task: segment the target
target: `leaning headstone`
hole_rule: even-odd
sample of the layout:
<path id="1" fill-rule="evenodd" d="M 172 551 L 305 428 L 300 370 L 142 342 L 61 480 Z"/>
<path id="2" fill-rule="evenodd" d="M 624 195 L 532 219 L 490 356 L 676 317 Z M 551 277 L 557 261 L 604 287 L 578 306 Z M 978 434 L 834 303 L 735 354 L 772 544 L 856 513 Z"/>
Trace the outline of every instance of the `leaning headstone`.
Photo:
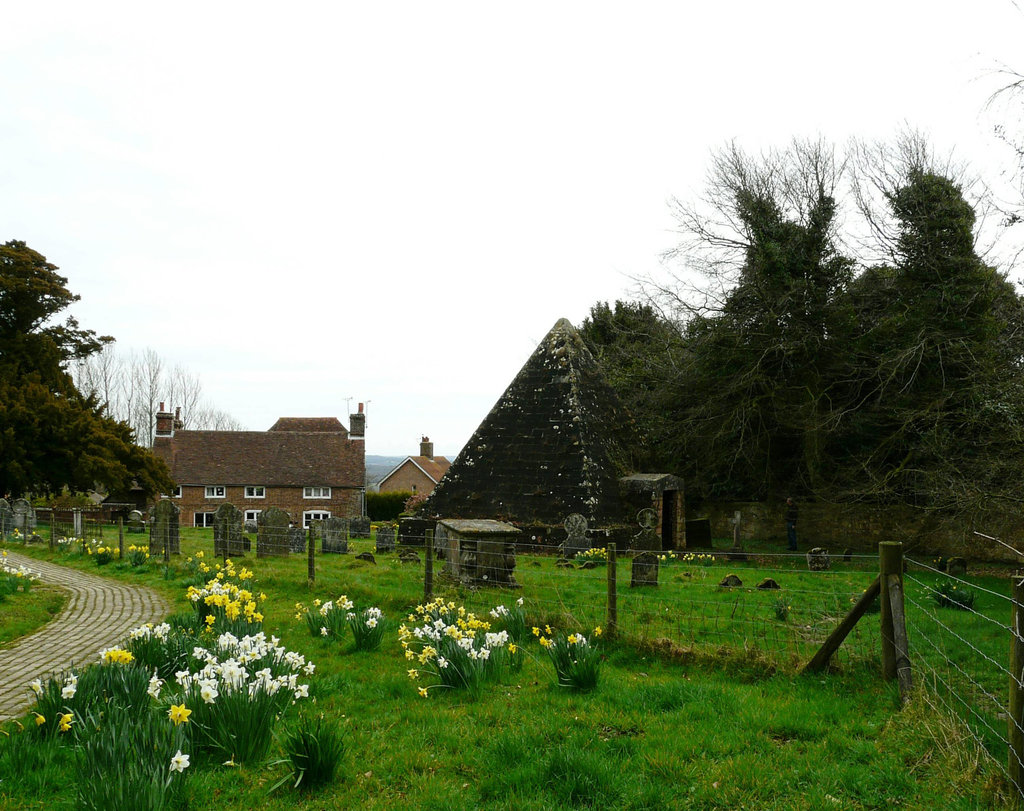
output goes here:
<path id="1" fill-rule="evenodd" d="M 826 549 L 819 547 L 815 547 L 808 551 L 806 557 L 808 567 L 810 571 L 822 571 L 830 569 L 831 562 L 830 557 Z"/>
<path id="2" fill-rule="evenodd" d="M 369 562 L 375 564 L 376 562 L 373 554 L 369 552 L 364 552 L 356 555 L 355 559 Z"/>
<path id="3" fill-rule="evenodd" d="M 773 578 L 764 578 L 755 588 L 762 590 L 777 590 L 781 589 L 780 585 Z"/>
<path id="4" fill-rule="evenodd" d="M 403 563 L 413 563 L 418 564 L 422 562 L 417 552 L 411 549 L 404 549 L 399 554 L 399 560 Z"/>
<path id="5" fill-rule="evenodd" d="M 260 512 L 257 519 L 257 557 L 278 556 L 288 555 L 290 551 L 289 536 L 289 530 L 290 518 L 287 512 L 277 507 L 272 507 Z"/>
<path id="6" fill-rule="evenodd" d="M 630 587 L 651 586 L 658 586 L 659 559 L 658 555 L 652 552 L 642 552 L 633 558 Z"/>
<path id="7" fill-rule="evenodd" d="M 130 511 L 128 515 L 128 520 L 126 529 L 128 533 L 141 534 L 145 532 L 145 526 L 143 520 L 143 513 L 136 509 Z"/>
<path id="8" fill-rule="evenodd" d="M 6 536 L 12 532 L 14 527 L 14 513 L 8 501 L 4 498 L 0 498 L 0 537 Z"/>
<path id="9" fill-rule="evenodd" d="M 957 577 L 964 577 L 967 573 L 967 562 L 963 557 L 955 556 L 948 559 L 947 570 L 948 574 Z"/>
<path id="10" fill-rule="evenodd" d="M 360 539 L 369 539 L 371 536 L 371 522 L 369 518 L 364 516 L 351 519 L 349 523 L 349 531 L 350 537 Z"/>
<path id="11" fill-rule="evenodd" d="M 244 556 L 245 544 L 242 531 L 243 523 L 243 512 L 230 503 L 226 502 L 219 506 L 214 515 L 214 556 L 219 557 L 227 556 L 231 558 Z"/>
<path id="12" fill-rule="evenodd" d="M 724 587 L 733 588 L 742 586 L 742 580 L 737 576 L 733 574 L 728 574 L 719 584 L 720 587 Z"/>
<path id="13" fill-rule="evenodd" d="M 566 531 L 566 538 L 563 543 L 562 556 L 567 559 L 573 559 L 576 555 L 589 549 L 590 545 L 587 535 L 588 524 L 586 519 L 582 514 L 574 513 L 566 517 L 563 524 Z"/>
<path id="14" fill-rule="evenodd" d="M 330 517 L 321 522 L 320 532 L 321 536 L 321 551 L 326 554 L 344 554 L 348 553 L 349 524 L 348 520 L 337 517 Z"/>
<path id="15" fill-rule="evenodd" d="M 394 552 L 395 548 L 395 527 L 391 524 L 382 524 L 377 528 L 376 535 L 375 551 L 379 554 Z"/>
<path id="16" fill-rule="evenodd" d="M 292 553 L 301 554 L 306 551 L 306 531 L 299 527 L 289 527 L 289 548 Z"/>
<path id="17" fill-rule="evenodd" d="M 35 513 L 30 503 L 25 498 L 18 498 L 13 501 L 11 505 L 13 513 L 14 529 L 24 536 L 30 535 L 35 528 Z"/>
<path id="18" fill-rule="evenodd" d="M 181 511 L 174 503 L 168 500 L 159 500 L 153 510 L 149 538 L 149 554 L 153 558 L 164 555 L 165 545 L 169 554 L 180 554 L 179 516 Z"/>

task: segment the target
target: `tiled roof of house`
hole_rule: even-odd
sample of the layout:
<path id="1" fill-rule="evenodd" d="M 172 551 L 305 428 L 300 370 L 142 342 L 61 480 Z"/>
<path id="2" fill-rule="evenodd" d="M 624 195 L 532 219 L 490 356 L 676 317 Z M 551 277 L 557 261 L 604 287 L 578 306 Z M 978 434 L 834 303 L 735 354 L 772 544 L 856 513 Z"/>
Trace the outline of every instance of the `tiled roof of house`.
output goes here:
<path id="1" fill-rule="evenodd" d="M 365 472 L 364 443 L 349 441 L 346 432 L 298 432 L 279 429 L 265 432 L 247 431 L 176 431 L 173 437 L 157 437 L 153 449 L 168 463 L 173 480 L 180 485 L 212 484 L 234 485 L 363 487 Z"/>
<path id="2" fill-rule="evenodd" d="M 347 435 L 348 431 L 336 417 L 283 417 L 278 419 L 269 430 L 280 432 L 305 432 L 328 433 L 341 433 Z"/>
<path id="3" fill-rule="evenodd" d="M 446 457 L 440 456 L 429 457 L 423 456 L 409 456 L 382 478 L 377 484 L 381 484 L 408 464 L 414 464 L 436 484 L 443 476 L 452 463 Z"/>

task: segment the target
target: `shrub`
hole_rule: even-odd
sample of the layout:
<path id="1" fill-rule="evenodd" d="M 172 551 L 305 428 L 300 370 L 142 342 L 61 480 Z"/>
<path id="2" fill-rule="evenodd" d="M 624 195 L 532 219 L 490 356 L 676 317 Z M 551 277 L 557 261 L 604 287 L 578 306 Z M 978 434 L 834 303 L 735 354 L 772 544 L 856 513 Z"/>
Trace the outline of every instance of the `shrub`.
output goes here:
<path id="1" fill-rule="evenodd" d="M 968 589 L 953 581 L 946 581 L 937 586 L 932 595 L 938 607 L 945 607 L 963 610 L 972 610 L 977 596 L 973 590 Z"/>
<path id="2" fill-rule="evenodd" d="M 376 522 L 395 521 L 404 510 L 406 500 L 413 495 L 410 491 L 390 491 L 386 492 L 366 492 L 366 506 L 367 514 L 371 520 Z"/>
<path id="3" fill-rule="evenodd" d="M 289 779 L 294 778 L 293 788 L 311 791 L 324 786 L 332 782 L 345 751 L 345 743 L 340 726 L 326 721 L 322 713 L 312 719 L 306 715 L 301 715 L 295 728 L 281 744 L 287 758 L 284 762 L 291 763 L 292 773 L 276 785 L 275 789 Z"/>

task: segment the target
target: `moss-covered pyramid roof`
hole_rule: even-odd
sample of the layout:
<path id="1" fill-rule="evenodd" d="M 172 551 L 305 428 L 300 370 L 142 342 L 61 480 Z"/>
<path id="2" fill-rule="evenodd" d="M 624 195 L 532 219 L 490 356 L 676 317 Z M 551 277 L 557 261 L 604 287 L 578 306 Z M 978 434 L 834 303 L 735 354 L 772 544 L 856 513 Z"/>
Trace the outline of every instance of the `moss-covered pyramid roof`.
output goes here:
<path id="1" fill-rule="evenodd" d="M 421 514 L 451 518 L 490 518 L 551 525 L 560 524 L 568 513 L 581 513 L 595 526 L 619 523 L 624 517 L 618 478 L 633 471 L 633 460 L 639 444 L 635 423 L 601 375 L 598 364 L 571 323 L 561 318 L 545 337 L 468 442 L 421 510 Z"/>

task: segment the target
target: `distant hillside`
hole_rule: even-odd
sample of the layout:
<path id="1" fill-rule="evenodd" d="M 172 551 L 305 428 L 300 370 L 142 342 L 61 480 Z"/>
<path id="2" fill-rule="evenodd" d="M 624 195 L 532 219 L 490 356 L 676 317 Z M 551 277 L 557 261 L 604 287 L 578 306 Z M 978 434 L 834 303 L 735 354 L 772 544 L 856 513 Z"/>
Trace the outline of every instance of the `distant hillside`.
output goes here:
<path id="1" fill-rule="evenodd" d="M 396 466 L 406 458 L 406 456 L 391 456 L 371 455 L 367 454 L 365 457 L 366 481 L 369 484 L 376 483 Z"/>

